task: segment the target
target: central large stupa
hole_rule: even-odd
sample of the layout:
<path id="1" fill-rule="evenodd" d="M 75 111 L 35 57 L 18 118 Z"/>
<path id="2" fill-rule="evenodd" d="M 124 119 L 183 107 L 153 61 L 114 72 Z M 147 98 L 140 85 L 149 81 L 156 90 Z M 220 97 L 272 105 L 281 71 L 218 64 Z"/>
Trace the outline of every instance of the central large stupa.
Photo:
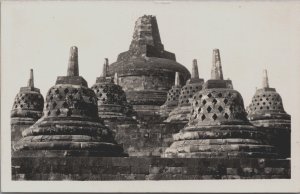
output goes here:
<path id="1" fill-rule="evenodd" d="M 152 116 L 159 112 L 160 105 L 163 105 L 167 98 L 168 91 L 172 86 L 174 82 L 174 76 L 177 71 L 180 75 L 180 82 L 185 83 L 190 77 L 189 71 L 182 65 L 176 62 L 175 54 L 164 50 L 164 45 L 162 44 L 157 24 L 156 17 L 149 15 L 145 15 L 137 19 L 135 25 L 133 38 L 128 51 L 119 54 L 117 61 L 109 66 L 109 76 L 113 76 L 116 72 L 119 77 L 119 85 L 123 88 L 126 93 L 127 98 L 137 112 L 140 117 L 147 118 L 147 116 Z"/>

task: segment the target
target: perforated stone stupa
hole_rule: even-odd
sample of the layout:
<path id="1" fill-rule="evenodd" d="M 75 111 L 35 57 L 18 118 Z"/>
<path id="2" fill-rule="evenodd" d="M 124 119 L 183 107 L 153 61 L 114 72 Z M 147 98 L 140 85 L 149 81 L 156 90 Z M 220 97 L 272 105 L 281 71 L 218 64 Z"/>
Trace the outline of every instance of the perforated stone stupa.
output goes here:
<path id="1" fill-rule="evenodd" d="M 14 100 L 13 106 L 11 112 L 11 137 L 12 143 L 22 138 L 22 131 L 35 123 L 42 116 L 44 103 L 44 99 L 42 95 L 41 96 L 40 91 L 39 89 L 34 87 L 34 83 L 33 70 L 32 68 L 30 71 L 30 79 L 29 79 L 27 87 L 21 87 L 19 92 L 16 96 Z"/>
<path id="2" fill-rule="evenodd" d="M 182 87 L 179 98 L 178 105 L 174 110 L 170 112 L 169 116 L 166 120 L 165 122 L 180 123 L 186 123 L 189 121 L 191 110 L 191 104 L 192 98 L 194 94 L 202 89 L 202 86 L 204 82 L 204 80 L 199 78 L 199 75 L 197 61 L 195 58 L 193 61 L 192 74 L 192 78 L 187 81 L 185 86 Z"/>
<path id="3" fill-rule="evenodd" d="M 95 92 L 98 99 L 98 111 L 99 117 L 106 121 L 111 122 L 115 121 L 122 122 L 134 122 L 133 115 L 134 117 L 134 112 L 131 105 L 127 102 L 126 95 L 121 86 L 118 85 L 118 77 L 116 72 L 114 77 L 107 77 L 107 72 L 109 67 L 108 60 L 109 59 L 105 59 L 105 62 L 103 66 L 103 71 L 101 76 L 97 78 L 96 82 L 91 88 Z"/>
<path id="4" fill-rule="evenodd" d="M 173 135 L 174 141 L 170 147 L 165 152 L 163 156 L 166 157 L 179 157 L 188 158 L 192 157 L 207 158 L 229 158 L 260 157 L 264 158 L 273 157 L 277 157 L 273 146 L 268 145 L 268 142 L 265 142 L 265 133 L 252 126 L 247 119 L 244 107 L 243 99 L 239 92 L 233 89 L 232 84 L 230 80 L 223 80 L 223 76 L 220 57 L 218 48 L 213 51 L 213 66 L 211 74 L 211 79 L 204 84 L 203 89 L 194 95 L 192 105 L 192 113 L 189 122 L 186 127 L 177 134 Z"/>
<path id="5" fill-rule="evenodd" d="M 251 123 L 267 133 L 271 143 L 277 147 L 282 157 L 290 157 L 291 120 L 291 116 L 284 110 L 282 99 L 279 93 L 277 93 L 275 88 L 270 88 L 268 79 L 267 70 L 264 70 L 263 75 L 263 81 L 261 89 L 257 89 L 255 94 L 252 99 L 252 101 L 249 107 L 248 117 Z"/>
<path id="6" fill-rule="evenodd" d="M 167 98 L 167 94 L 174 82 L 174 73 L 179 71 L 181 83 L 185 83 L 190 77 L 189 71 L 182 65 L 176 62 L 175 54 L 164 50 L 164 45 L 162 44 L 158 28 L 156 17 L 149 15 L 144 15 L 136 20 L 134 31 L 133 38 L 128 51 L 119 54 L 117 61 L 110 65 L 108 76 L 112 76 L 116 73 L 118 73 L 119 79 L 119 84 L 126 93 L 127 99 L 133 106 L 133 107 L 137 112 L 139 117 L 143 119 L 155 117 L 159 112 L 160 106 L 164 104 Z"/>
<path id="7" fill-rule="evenodd" d="M 14 145 L 15 155 L 21 155 L 25 153 L 26 156 L 99 156 L 123 156 L 123 148 L 115 142 L 112 131 L 103 125 L 103 122 L 98 118 L 97 103 L 97 98 L 92 89 L 89 89 L 87 83 L 83 77 L 79 76 L 78 61 L 78 51 L 77 47 L 71 47 L 69 63 L 67 76 L 59 76 L 56 81 L 56 85 L 50 88 L 47 94 L 44 109 L 44 116 L 32 126 L 24 130 L 22 134 L 23 138 Z"/>
<path id="8" fill-rule="evenodd" d="M 160 108 L 160 114 L 162 118 L 167 119 L 169 115 L 170 112 L 175 109 L 178 105 L 179 98 L 180 94 L 181 88 L 179 77 L 179 73 L 177 72 L 176 71 L 175 78 L 175 84 L 168 92 L 167 96 L 167 100 Z"/>

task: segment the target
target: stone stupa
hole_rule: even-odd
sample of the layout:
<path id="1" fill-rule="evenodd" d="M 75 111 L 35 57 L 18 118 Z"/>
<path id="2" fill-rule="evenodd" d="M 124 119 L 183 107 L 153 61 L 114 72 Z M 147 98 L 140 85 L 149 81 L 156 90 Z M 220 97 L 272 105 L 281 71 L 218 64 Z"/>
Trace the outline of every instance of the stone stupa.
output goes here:
<path id="1" fill-rule="evenodd" d="M 277 93 L 275 88 L 270 88 L 268 79 L 267 70 L 263 70 L 263 77 L 262 88 L 256 90 L 256 92 L 248 109 L 248 118 L 252 124 L 259 128 L 267 133 L 268 137 L 267 137 L 271 142 L 272 145 L 276 146 L 281 156 L 289 158 L 290 157 L 291 135 L 291 117 L 284 109 L 281 96 Z"/>
<path id="2" fill-rule="evenodd" d="M 201 158 L 264 158 L 277 157 L 274 147 L 269 145 L 265 140 L 265 133 L 259 130 L 248 121 L 244 106 L 243 98 L 238 91 L 234 90 L 230 80 L 223 80 L 222 68 L 218 49 L 213 50 L 213 65 L 211 75 L 211 79 L 206 81 L 202 90 L 196 93 L 193 98 L 192 107 L 192 113 L 189 122 L 185 128 L 178 133 L 173 135 L 174 142 L 166 150 L 162 157 L 177 157 L 188 158 L 192 157 Z"/>
<path id="3" fill-rule="evenodd" d="M 102 75 L 96 79 L 96 83 L 91 87 L 94 91 L 98 99 L 98 113 L 100 118 L 104 120 L 104 122 L 115 122 L 115 121 L 124 123 L 125 122 L 136 122 L 133 118 L 134 112 L 131 105 L 127 102 L 126 95 L 122 88 L 118 83 L 118 77 L 116 72 L 114 77 L 107 77 L 107 72 L 109 67 L 108 60 L 109 59 L 105 59 L 105 64 L 104 62 L 103 68 Z"/>
<path id="4" fill-rule="evenodd" d="M 193 60 L 192 73 L 192 78 L 187 81 L 185 86 L 182 87 L 179 98 L 178 105 L 174 110 L 170 112 L 169 116 L 165 121 L 165 122 L 178 123 L 186 123 L 189 121 L 191 110 L 191 104 L 193 96 L 195 93 L 201 90 L 204 83 L 204 79 L 200 79 L 199 76 L 197 61 L 196 59 Z"/>
<path id="5" fill-rule="evenodd" d="M 114 139 L 112 131 L 103 124 L 102 120 L 98 117 L 97 104 L 97 98 L 93 90 L 89 88 L 85 79 L 79 75 L 78 62 L 78 51 L 77 47 L 71 47 L 67 76 L 61 76 L 57 77 L 55 86 L 51 87 L 47 94 L 44 109 L 44 116 L 33 125 L 22 132 L 23 138 L 14 145 L 15 156 L 19 156 L 23 155 L 36 157 L 37 156 L 49 157 L 54 156 L 59 156 L 63 157 L 68 156 L 124 156 L 123 149 Z"/>
<path id="6" fill-rule="evenodd" d="M 30 76 L 27 87 L 21 87 L 19 92 L 16 96 L 14 100 L 13 106 L 11 112 L 11 136 L 12 144 L 16 141 L 22 138 L 22 131 L 27 128 L 34 124 L 38 119 L 42 117 L 43 112 L 44 100 L 43 96 L 41 94 L 39 89 L 34 87 L 34 83 L 33 70 L 32 68 L 30 71 Z"/>
<path id="7" fill-rule="evenodd" d="M 167 94 L 174 82 L 175 77 L 174 76 L 175 72 L 179 72 L 180 76 L 180 82 L 185 83 L 190 77 L 189 71 L 182 65 L 176 62 L 175 54 L 165 50 L 160 37 L 156 17 L 149 15 L 144 15 L 136 20 L 132 41 L 128 51 L 119 54 L 116 62 L 111 64 L 109 68 L 108 76 L 113 76 L 116 72 L 119 77 L 119 84 L 126 93 L 127 99 L 133 106 L 134 110 L 136 110 L 139 119 L 146 120 L 151 120 L 159 118 L 159 114 L 160 106 L 164 104 L 167 98 Z"/>
<path id="8" fill-rule="evenodd" d="M 167 98 L 166 102 L 160 108 L 160 115 L 163 119 L 167 119 L 169 115 L 170 112 L 175 109 L 178 105 L 181 88 L 179 76 L 179 74 L 180 73 L 176 72 L 175 77 L 175 85 L 168 91 Z"/>

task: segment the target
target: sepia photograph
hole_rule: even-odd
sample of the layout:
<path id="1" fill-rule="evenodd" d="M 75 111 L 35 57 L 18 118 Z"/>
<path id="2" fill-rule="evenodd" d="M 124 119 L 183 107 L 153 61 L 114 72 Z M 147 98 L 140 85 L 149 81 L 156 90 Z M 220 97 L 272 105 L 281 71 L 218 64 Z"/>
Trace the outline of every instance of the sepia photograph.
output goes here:
<path id="1" fill-rule="evenodd" d="M 300 1 L 84 1 L 15 1 L 1 0 L 1 190 L 7 192 L 300 192 L 300 163 L 299 150 L 300 138 L 300 87 Z"/>

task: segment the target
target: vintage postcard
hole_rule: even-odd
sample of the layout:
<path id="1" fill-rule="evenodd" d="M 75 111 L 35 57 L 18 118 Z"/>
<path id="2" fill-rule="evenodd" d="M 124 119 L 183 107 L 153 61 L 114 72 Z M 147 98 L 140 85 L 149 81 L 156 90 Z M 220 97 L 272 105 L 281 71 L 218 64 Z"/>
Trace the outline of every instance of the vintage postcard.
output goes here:
<path id="1" fill-rule="evenodd" d="M 300 87 L 300 1 L 5 1 L 1 2 L 1 189 L 5 192 L 300 192 L 300 161 L 299 156 L 300 130 Z"/>

